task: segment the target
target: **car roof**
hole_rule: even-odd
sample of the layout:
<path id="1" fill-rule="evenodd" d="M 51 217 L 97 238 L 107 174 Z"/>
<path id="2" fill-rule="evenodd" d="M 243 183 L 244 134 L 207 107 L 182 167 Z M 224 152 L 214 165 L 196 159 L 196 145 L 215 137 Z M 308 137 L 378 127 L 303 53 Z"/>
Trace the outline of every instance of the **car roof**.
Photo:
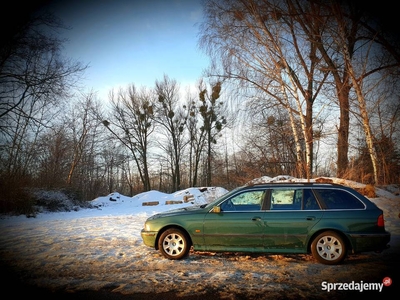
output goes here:
<path id="1" fill-rule="evenodd" d="M 315 187 L 338 187 L 347 188 L 346 186 L 335 183 L 324 183 L 304 182 L 268 182 L 264 183 L 250 182 L 246 184 L 242 187 L 266 187 L 287 186 L 294 186 Z"/>

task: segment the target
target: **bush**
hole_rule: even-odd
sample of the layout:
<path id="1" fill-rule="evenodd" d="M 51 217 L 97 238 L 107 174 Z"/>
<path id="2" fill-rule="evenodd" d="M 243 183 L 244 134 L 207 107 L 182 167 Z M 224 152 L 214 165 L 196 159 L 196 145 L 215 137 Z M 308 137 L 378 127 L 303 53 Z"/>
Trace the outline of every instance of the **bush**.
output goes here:
<path id="1" fill-rule="evenodd" d="M 81 207 L 88 208 L 92 207 L 90 203 L 77 198 L 78 194 L 68 189 L 54 190 L 50 190 L 36 189 L 32 191 L 33 195 L 36 200 L 35 206 L 37 211 L 41 212 L 50 211 L 48 212 L 67 211 L 78 211 Z"/>
<path id="2" fill-rule="evenodd" d="M 35 217 L 37 213 L 42 212 L 75 211 L 76 211 L 82 208 L 92 208 L 90 201 L 84 201 L 79 193 L 70 189 L 48 190 L 36 188 L 26 188 L 19 182 L 15 182 L 11 180 L 0 180 L 0 214 L 7 215 L 25 215 L 28 217 Z"/>
<path id="3" fill-rule="evenodd" d="M 23 184 L 2 177 L 0 180 L 0 214 L 6 214 L 17 215 L 24 214 L 28 215 L 34 212 L 34 208 L 35 200 L 31 195 L 27 189 L 23 187 Z"/>
<path id="4" fill-rule="evenodd" d="M 363 188 L 356 188 L 357 191 L 368 198 L 376 198 L 377 196 L 376 194 L 374 185 L 370 184 L 368 184 Z"/>
<path id="5" fill-rule="evenodd" d="M 22 214 L 28 215 L 34 213 L 34 209 L 35 199 L 31 197 L 30 193 L 23 189 L 8 189 L 8 192 L 1 194 L 0 201 L 0 213 L 3 214 L 19 215 Z"/>

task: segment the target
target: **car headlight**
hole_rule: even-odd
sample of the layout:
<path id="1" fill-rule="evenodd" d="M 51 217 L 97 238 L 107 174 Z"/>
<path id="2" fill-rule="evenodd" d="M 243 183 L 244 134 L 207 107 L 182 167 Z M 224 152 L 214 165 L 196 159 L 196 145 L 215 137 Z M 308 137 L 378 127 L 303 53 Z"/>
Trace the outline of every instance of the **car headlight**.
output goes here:
<path id="1" fill-rule="evenodd" d="M 151 231 L 151 228 L 149 224 L 145 223 L 144 229 L 146 230 L 144 231 Z"/>

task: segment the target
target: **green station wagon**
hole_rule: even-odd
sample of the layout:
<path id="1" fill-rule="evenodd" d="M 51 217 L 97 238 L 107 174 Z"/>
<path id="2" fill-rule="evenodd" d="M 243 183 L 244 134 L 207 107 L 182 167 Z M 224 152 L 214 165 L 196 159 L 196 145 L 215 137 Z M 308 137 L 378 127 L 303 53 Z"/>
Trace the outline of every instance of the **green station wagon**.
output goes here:
<path id="1" fill-rule="evenodd" d="M 147 219 L 141 232 L 144 244 L 159 250 L 167 259 L 181 259 L 188 255 L 191 248 L 196 251 L 272 253 L 311 253 L 318 262 L 325 264 L 337 264 L 343 261 L 348 253 L 356 253 L 374 251 L 381 251 L 389 247 L 390 233 L 385 230 L 383 212 L 373 203 L 355 190 L 345 186 L 334 184 L 310 183 L 267 183 L 242 186 L 233 190 L 213 202 L 206 205 L 181 208 L 153 215 Z"/>

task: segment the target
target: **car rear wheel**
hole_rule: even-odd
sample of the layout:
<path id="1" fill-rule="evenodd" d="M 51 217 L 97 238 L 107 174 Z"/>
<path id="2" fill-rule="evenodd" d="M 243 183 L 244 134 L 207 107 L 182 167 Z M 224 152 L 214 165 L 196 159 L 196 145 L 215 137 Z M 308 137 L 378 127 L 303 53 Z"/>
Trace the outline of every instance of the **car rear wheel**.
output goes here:
<path id="1" fill-rule="evenodd" d="M 175 260 L 180 259 L 188 255 L 190 248 L 189 241 L 185 233 L 178 229 L 174 228 L 170 228 L 162 233 L 159 240 L 158 244 L 160 251 L 164 257 Z"/>
<path id="2" fill-rule="evenodd" d="M 344 260 L 347 252 L 346 245 L 343 239 L 340 235 L 333 231 L 327 231 L 318 235 L 313 241 L 311 245 L 311 251 L 314 258 L 319 262 L 324 264 L 331 265 L 338 264 Z"/>

